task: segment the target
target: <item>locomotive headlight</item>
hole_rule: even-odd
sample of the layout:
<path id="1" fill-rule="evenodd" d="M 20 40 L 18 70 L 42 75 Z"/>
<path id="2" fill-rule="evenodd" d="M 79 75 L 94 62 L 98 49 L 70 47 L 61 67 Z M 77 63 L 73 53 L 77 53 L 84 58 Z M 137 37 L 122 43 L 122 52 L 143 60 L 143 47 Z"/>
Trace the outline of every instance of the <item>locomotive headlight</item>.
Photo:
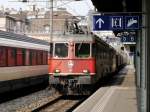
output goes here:
<path id="1" fill-rule="evenodd" d="M 83 69 L 83 73 L 89 73 L 89 70 L 85 69 L 84 71 Z"/>
<path id="2" fill-rule="evenodd" d="M 55 73 L 60 73 L 60 71 L 61 70 L 57 69 L 56 68 Z"/>

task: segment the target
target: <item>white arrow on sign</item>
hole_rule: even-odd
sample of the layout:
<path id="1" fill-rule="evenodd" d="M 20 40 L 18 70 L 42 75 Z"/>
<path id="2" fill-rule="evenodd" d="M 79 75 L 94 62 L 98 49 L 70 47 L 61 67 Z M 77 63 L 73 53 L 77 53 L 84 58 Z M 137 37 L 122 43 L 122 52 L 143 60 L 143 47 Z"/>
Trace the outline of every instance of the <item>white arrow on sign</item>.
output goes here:
<path id="1" fill-rule="evenodd" d="M 100 18 L 96 21 L 96 24 L 99 23 L 99 27 L 101 30 L 102 26 L 102 22 L 104 25 L 104 21 Z"/>

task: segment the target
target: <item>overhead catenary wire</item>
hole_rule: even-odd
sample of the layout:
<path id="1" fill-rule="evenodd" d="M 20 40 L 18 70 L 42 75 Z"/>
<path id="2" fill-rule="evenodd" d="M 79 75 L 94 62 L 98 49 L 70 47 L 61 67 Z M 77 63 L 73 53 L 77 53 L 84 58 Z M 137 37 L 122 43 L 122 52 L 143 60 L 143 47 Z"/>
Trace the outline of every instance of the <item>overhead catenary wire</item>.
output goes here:
<path id="1" fill-rule="evenodd" d="M 65 1 L 61 0 L 58 0 L 59 2 L 63 3 L 54 7 L 53 5 L 53 7 L 49 7 L 48 9 L 55 8 L 59 8 L 65 6 L 69 7 L 69 9 L 73 11 L 76 15 L 81 16 L 79 13 L 78 14 L 76 10 L 72 8 L 68 5 L 66 4 L 68 4 L 76 1 L 72 0 L 67 2 L 63 2 L 68 0 L 63 0 Z M 34 0 L 30 1 L 28 0 L 27 4 L 28 3 L 33 2 L 37 2 L 35 3 L 40 2 L 51 2 L 48 0 L 36 0 L 32 1 Z M 88 1 L 83 0 L 88 6 L 89 7 L 90 7 L 88 3 L 86 2 Z M 21 0 L 19 1 L 8 1 L 11 2 L 21 2 Z M 56 3 L 57 1 L 57 0 L 56 0 Z M 24 3 L 26 3 L 25 1 Z M 53 1 L 54 1 L 55 0 L 53 0 Z M 41 7 L 41 4 L 40 5 Z"/>
<path id="2" fill-rule="evenodd" d="M 35 3 L 40 2 L 47 2 L 47 3 L 51 1 L 45 0 L 40 0 L 36 1 L 38 0 L 32 1 L 27 0 L 29 1 L 27 2 L 22 2 L 21 0 L 19 1 L 7 1 L 9 2 L 13 2 L 24 3 L 28 3 L 28 4 L 32 2 L 32 3 L 35 2 Z M 65 3 L 63 3 L 55 7 L 51 7 L 48 9 L 54 8 L 58 8 L 66 5 L 72 2 L 75 2 L 72 0 L 70 1 L 69 1 Z M 16 4 L 15 3 L 15 5 L 16 5 Z M 41 4 L 40 5 L 41 7 Z M 43 6 L 44 6 L 44 5 L 43 4 Z"/>

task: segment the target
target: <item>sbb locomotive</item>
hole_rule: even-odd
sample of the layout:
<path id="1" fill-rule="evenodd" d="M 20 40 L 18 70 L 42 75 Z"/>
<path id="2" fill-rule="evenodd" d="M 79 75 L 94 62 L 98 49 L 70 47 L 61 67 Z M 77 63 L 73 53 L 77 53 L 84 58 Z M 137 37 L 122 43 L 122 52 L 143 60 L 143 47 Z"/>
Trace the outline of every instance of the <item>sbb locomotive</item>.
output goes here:
<path id="1" fill-rule="evenodd" d="M 19 89 L 26 87 L 31 86 L 38 84 L 43 84 L 48 85 L 48 65 L 47 61 L 48 57 L 49 43 L 45 41 L 32 38 L 28 37 L 24 35 L 21 35 L 8 32 L 0 31 L 0 93 L 3 93 Z"/>
<path id="2" fill-rule="evenodd" d="M 89 93 L 93 85 L 98 82 L 98 80 L 111 73 L 116 71 L 116 69 L 123 65 L 125 65 L 127 61 L 125 53 L 116 51 L 115 49 L 99 38 L 97 36 L 93 35 L 65 35 L 65 37 L 63 36 L 52 38 L 52 44 L 51 42 L 49 61 L 49 65 L 50 83 L 56 87 L 61 88 L 63 93 L 68 94 L 80 94 Z"/>

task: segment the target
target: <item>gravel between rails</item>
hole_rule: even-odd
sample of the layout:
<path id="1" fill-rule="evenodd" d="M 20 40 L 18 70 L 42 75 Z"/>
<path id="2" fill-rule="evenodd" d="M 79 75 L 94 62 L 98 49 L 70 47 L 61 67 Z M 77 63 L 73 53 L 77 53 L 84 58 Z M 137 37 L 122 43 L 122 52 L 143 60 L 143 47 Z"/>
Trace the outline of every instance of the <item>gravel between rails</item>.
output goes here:
<path id="1" fill-rule="evenodd" d="M 36 92 L 26 96 L 15 99 L 4 103 L 0 104 L 0 112 L 30 112 L 36 108 L 47 103 L 48 102 L 55 99 L 60 96 L 62 96 L 53 89 L 50 89 L 46 88 L 46 89 Z"/>

